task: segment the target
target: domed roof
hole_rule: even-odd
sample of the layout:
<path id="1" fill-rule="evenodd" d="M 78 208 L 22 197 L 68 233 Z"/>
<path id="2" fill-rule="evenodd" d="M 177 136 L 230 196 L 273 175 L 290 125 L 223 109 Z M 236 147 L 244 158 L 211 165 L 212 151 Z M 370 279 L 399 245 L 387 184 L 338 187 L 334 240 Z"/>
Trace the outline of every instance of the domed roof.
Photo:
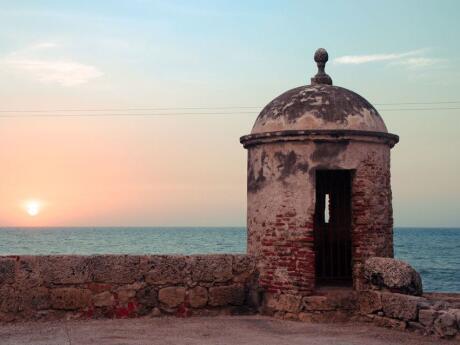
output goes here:
<path id="1" fill-rule="evenodd" d="M 286 130 L 339 129 L 361 130 L 368 131 L 387 132 L 386 126 L 376 109 L 365 99 L 359 95 L 347 89 L 335 86 L 318 84 L 298 87 L 290 90 L 282 94 L 269 103 L 260 113 L 254 125 L 251 134 Z"/>
<path id="2" fill-rule="evenodd" d="M 323 49 L 318 49 L 315 54 L 315 60 L 318 65 L 318 74 L 311 79 L 312 84 L 295 88 L 282 94 L 270 102 L 260 113 L 253 127 L 251 134 L 257 134 L 277 131 L 296 130 L 355 130 L 388 133 L 383 120 L 376 109 L 365 99 L 356 93 L 341 87 L 333 86 L 331 78 L 323 71 L 328 58 L 327 52 Z"/>

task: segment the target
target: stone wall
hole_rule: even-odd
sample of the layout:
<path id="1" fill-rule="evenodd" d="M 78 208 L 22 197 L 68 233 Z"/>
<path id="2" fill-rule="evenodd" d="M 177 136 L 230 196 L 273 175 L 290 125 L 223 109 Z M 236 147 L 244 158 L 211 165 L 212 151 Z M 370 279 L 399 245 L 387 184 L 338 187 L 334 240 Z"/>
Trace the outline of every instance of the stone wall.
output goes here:
<path id="1" fill-rule="evenodd" d="M 413 296 L 395 293 L 378 291 L 368 291 L 360 293 L 359 298 L 359 312 L 364 317 L 363 321 L 370 321 L 379 326 L 412 330 L 425 335 L 434 334 L 443 338 L 453 338 L 460 334 L 460 294 L 437 294 L 434 296 L 427 294 L 423 296 Z"/>
<path id="2" fill-rule="evenodd" d="M 281 319 L 328 323 L 351 321 L 370 322 L 378 326 L 413 331 L 425 335 L 433 335 L 443 338 L 460 338 L 460 293 L 454 294 L 426 294 L 422 296 L 414 296 L 392 292 L 371 290 L 358 292 L 351 289 L 330 288 L 317 290 L 314 295 L 308 296 L 285 294 L 278 294 L 266 293 L 261 311 L 264 315 L 271 315 Z"/>
<path id="3" fill-rule="evenodd" d="M 357 310 L 357 305 L 358 296 L 357 292 L 349 288 L 343 289 L 331 288 L 333 289 L 322 289 L 315 291 L 314 295 L 305 296 L 286 294 L 276 294 L 270 293 L 266 294 L 261 309 L 262 314 L 272 315 L 278 318 L 308 322 L 339 322 L 350 321 L 355 317 Z"/>
<path id="4" fill-rule="evenodd" d="M 115 318 L 168 314 L 180 316 L 203 315 L 250 312 L 250 284 L 254 274 L 254 260 L 246 255 L 206 255 L 184 256 L 153 255 L 149 256 L 117 255 L 75 256 L 16 256 L 0 257 L 0 321 L 10 321 L 28 319 L 92 318 L 104 317 Z"/>
<path id="5" fill-rule="evenodd" d="M 253 257 L 246 255 L 223 255 L 172 256 L 166 255 L 137 256 L 119 255 L 77 256 L 16 256 L 0 257 L 0 321 L 65 319 L 72 318 L 116 318 L 170 315 L 185 317 L 196 315 L 236 314 L 257 312 L 279 318 L 309 322 L 335 322 L 355 320 L 372 322 L 380 326 L 411 330 L 424 334 L 434 334 L 444 338 L 460 337 L 460 294 L 427 294 L 416 296 L 393 292 L 394 269 L 389 270 L 390 276 L 382 275 L 378 286 L 372 284 L 372 274 L 365 285 L 370 289 L 366 291 L 359 291 L 349 288 L 318 288 L 310 295 L 271 292 L 259 286 L 258 273 Z"/>
<path id="6" fill-rule="evenodd" d="M 368 259 L 364 264 L 364 284 L 369 290 L 360 292 L 358 300 L 358 311 L 365 321 L 371 321 L 380 326 L 413 330 L 423 334 L 435 334 L 440 337 L 447 338 L 455 337 L 460 329 L 460 294 L 427 293 L 423 295 L 422 279 L 417 271 L 405 262 L 395 259 L 375 257 Z"/>

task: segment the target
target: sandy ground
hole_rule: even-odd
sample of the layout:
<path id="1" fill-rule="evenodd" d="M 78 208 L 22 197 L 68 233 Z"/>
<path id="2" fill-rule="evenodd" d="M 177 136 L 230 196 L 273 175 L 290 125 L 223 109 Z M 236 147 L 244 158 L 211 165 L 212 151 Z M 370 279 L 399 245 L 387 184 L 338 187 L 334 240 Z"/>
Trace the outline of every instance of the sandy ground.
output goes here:
<path id="1" fill-rule="evenodd" d="M 0 325 L 0 345 L 7 345 L 90 345 L 150 345 L 159 344 L 163 345 L 174 344 L 201 345 L 214 344 L 295 345 L 299 344 L 318 345 L 383 345 L 412 344 L 416 345 L 435 344 L 459 344 L 456 340 L 446 341 L 440 340 L 433 337 L 425 337 L 411 333 L 380 328 L 367 324 L 309 324 L 305 323 L 279 320 L 258 316 L 246 316 L 244 317 L 214 317 L 210 318 L 196 317 L 187 319 L 167 318 L 151 318 L 116 320 L 67 321 L 59 322 L 34 322 Z"/>

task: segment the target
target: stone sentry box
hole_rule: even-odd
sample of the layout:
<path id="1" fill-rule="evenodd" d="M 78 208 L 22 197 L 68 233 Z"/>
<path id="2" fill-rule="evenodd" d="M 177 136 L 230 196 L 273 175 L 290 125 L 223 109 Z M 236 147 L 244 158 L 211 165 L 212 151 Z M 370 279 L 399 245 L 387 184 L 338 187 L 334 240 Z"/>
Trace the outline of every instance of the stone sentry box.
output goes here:
<path id="1" fill-rule="evenodd" d="M 350 90 L 332 85 L 332 79 L 323 71 L 329 56 L 325 49 L 318 49 L 314 56 L 319 71 L 311 80 L 311 85 L 297 87 L 282 94 L 269 103 L 260 113 L 253 127 L 251 134 L 241 137 L 240 141 L 248 151 L 247 200 L 248 254 L 255 257 L 259 273 L 259 286 L 267 293 L 303 296 L 312 295 L 320 285 L 352 285 L 356 291 L 365 289 L 363 266 L 366 259 L 372 257 L 393 257 L 393 233 L 392 198 L 390 180 L 390 150 L 399 140 L 398 136 L 389 133 L 379 113 L 367 100 Z"/>

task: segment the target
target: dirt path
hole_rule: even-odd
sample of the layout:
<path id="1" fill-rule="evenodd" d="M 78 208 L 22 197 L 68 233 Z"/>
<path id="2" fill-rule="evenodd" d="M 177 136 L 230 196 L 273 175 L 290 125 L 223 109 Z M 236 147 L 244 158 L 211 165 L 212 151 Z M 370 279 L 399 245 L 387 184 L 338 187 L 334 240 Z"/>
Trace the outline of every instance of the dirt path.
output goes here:
<path id="1" fill-rule="evenodd" d="M 187 319 L 167 318 L 151 318 L 116 320 L 67 321 L 57 322 L 34 322 L 0 325 L 0 345 L 156 345 L 174 345 L 178 344 L 197 345 L 219 344 L 258 345 L 305 345 L 383 345 L 412 344 L 416 345 L 441 344 L 458 344 L 458 341 L 444 341 L 430 337 L 424 337 L 411 333 L 379 328 L 366 324 L 311 324 L 277 320 L 265 317 L 255 316 L 248 317 L 218 317 L 208 318 L 196 317 Z"/>

